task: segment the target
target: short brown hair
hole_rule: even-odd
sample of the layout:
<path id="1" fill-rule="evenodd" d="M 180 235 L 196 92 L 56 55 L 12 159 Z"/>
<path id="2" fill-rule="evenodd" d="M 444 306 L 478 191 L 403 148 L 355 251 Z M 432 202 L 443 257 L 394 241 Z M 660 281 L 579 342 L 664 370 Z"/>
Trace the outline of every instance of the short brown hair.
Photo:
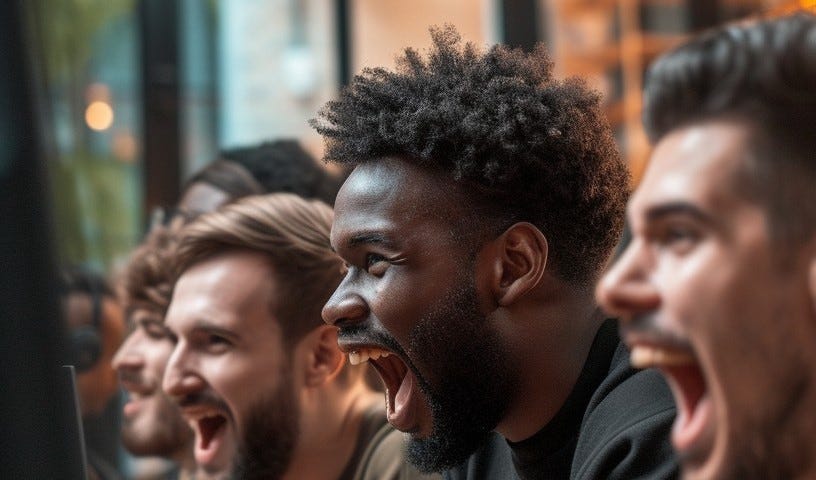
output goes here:
<path id="1" fill-rule="evenodd" d="M 292 194 L 276 193 L 270 195 L 246 197 L 198 218 L 183 230 L 177 253 L 176 274 L 180 275 L 195 264 L 230 250 L 248 250 L 265 254 L 279 280 L 278 298 L 294 300 L 280 303 L 275 314 L 283 332 L 285 344 L 292 346 L 307 333 L 322 324 L 321 309 L 343 277 L 343 262 L 331 249 L 329 236 L 334 212 L 329 206 L 319 200 L 307 200 Z"/>

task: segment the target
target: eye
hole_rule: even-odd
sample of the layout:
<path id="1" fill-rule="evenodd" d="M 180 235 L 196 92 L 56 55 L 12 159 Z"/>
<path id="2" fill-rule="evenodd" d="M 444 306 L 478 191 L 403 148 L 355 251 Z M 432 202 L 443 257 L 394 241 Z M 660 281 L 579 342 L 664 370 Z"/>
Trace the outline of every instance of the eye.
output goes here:
<path id="1" fill-rule="evenodd" d="M 365 267 L 367 272 L 372 275 L 376 276 L 380 276 L 384 274 L 389 265 L 388 259 L 381 255 L 374 253 L 367 253 L 365 261 Z"/>
<path id="2" fill-rule="evenodd" d="M 157 340 L 162 340 L 170 338 L 170 333 L 167 328 L 163 325 L 158 323 L 154 321 L 147 321 L 145 322 L 141 322 L 140 326 L 147 336 L 152 339 Z"/>
<path id="3" fill-rule="evenodd" d="M 208 346 L 211 350 L 222 351 L 226 349 L 233 343 L 228 339 L 220 335 L 214 334 L 210 334 L 207 338 L 207 342 Z"/>
<path id="4" fill-rule="evenodd" d="M 686 253 L 697 243 L 700 238 L 699 232 L 695 229 L 689 226 L 680 224 L 672 224 L 666 226 L 661 233 L 659 240 L 662 245 L 677 253 Z"/>

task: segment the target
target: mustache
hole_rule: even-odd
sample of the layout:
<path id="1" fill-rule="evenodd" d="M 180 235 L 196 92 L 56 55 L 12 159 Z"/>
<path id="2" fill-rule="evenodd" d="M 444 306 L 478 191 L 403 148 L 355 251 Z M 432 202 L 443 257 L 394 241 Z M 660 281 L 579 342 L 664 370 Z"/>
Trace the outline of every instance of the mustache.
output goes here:
<path id="1" fill-rule="evenodd" d="M 194 406 L 207 406 L 222 410 L 226 412 L 230 411 L 225 402 L 216 396 L 209 392 L 198 392 L 185 395 L 177 400 L 177 404 L 182 408 Z"/>
<path id="2" fill-rule="evenodd" d="M 385 331 L 380 329 L 373 329 L 368 326 L 360 324 L 356 324 L 339 328 L 338 341 L 350 341 L 381 346 L 405 358 L 407 356 L 404 350 L 396 340 L 389 334 Z"/>
<path id="3" fill-rule="evenodd" d="M 644 339 L 681 349 L 691 350 L 691 345 L 688 339 L 678 333 L 661 327 L 656 313 L 651 312 L 645 314 L 634 316 L 624 323 L 619 323 L 620 333 L 621 338 L 625 341 L 628 339 L 637 338 Z"/>

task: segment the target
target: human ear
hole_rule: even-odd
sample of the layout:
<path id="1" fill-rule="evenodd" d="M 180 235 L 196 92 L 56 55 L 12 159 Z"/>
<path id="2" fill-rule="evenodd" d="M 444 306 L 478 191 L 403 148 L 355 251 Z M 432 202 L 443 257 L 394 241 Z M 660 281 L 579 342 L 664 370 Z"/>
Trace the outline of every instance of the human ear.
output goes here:
<path id="1" fill-rule="evenodd" d="M 305 358 L 304 373 L 305 386 L 317 387 L 334 379 L 341 370 L 345 362 L 345 356 L 339 349 L 337 343 L 337 328 L 327 325 L 321 325 L 310 332 L 301 340 Z"/>
<path id="2" fill-rule="evenodd" d="M 493 291 L 497 302 L 500 306 L 507 306 L 517 301 L 540 283 L 546 267 L 548 252 L 548 244 L 546 239 L 538 228 L 527 222 L 515 223 L 494 241 L 493 275 L 492 282 Z"/>

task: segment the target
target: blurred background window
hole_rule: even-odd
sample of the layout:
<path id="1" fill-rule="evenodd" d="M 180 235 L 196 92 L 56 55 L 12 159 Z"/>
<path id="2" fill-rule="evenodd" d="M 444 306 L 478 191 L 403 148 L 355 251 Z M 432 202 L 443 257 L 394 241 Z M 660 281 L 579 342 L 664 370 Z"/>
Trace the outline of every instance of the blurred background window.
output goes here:
<path id="1" fill-rule="evenodd" d="M 133 0 L 61 1 L 34 0 L 26 4 L 31 11 L 31 20 L 44 92 L 43 117 L 54 201 L 55 231 L 60 257 L 68 262 L 87 263 L 102 267 L 112 259 L 125 253 L 132 247 L 139 232 L 140 207 L 141 123 L 138 58 L 138 32 Z"/>

